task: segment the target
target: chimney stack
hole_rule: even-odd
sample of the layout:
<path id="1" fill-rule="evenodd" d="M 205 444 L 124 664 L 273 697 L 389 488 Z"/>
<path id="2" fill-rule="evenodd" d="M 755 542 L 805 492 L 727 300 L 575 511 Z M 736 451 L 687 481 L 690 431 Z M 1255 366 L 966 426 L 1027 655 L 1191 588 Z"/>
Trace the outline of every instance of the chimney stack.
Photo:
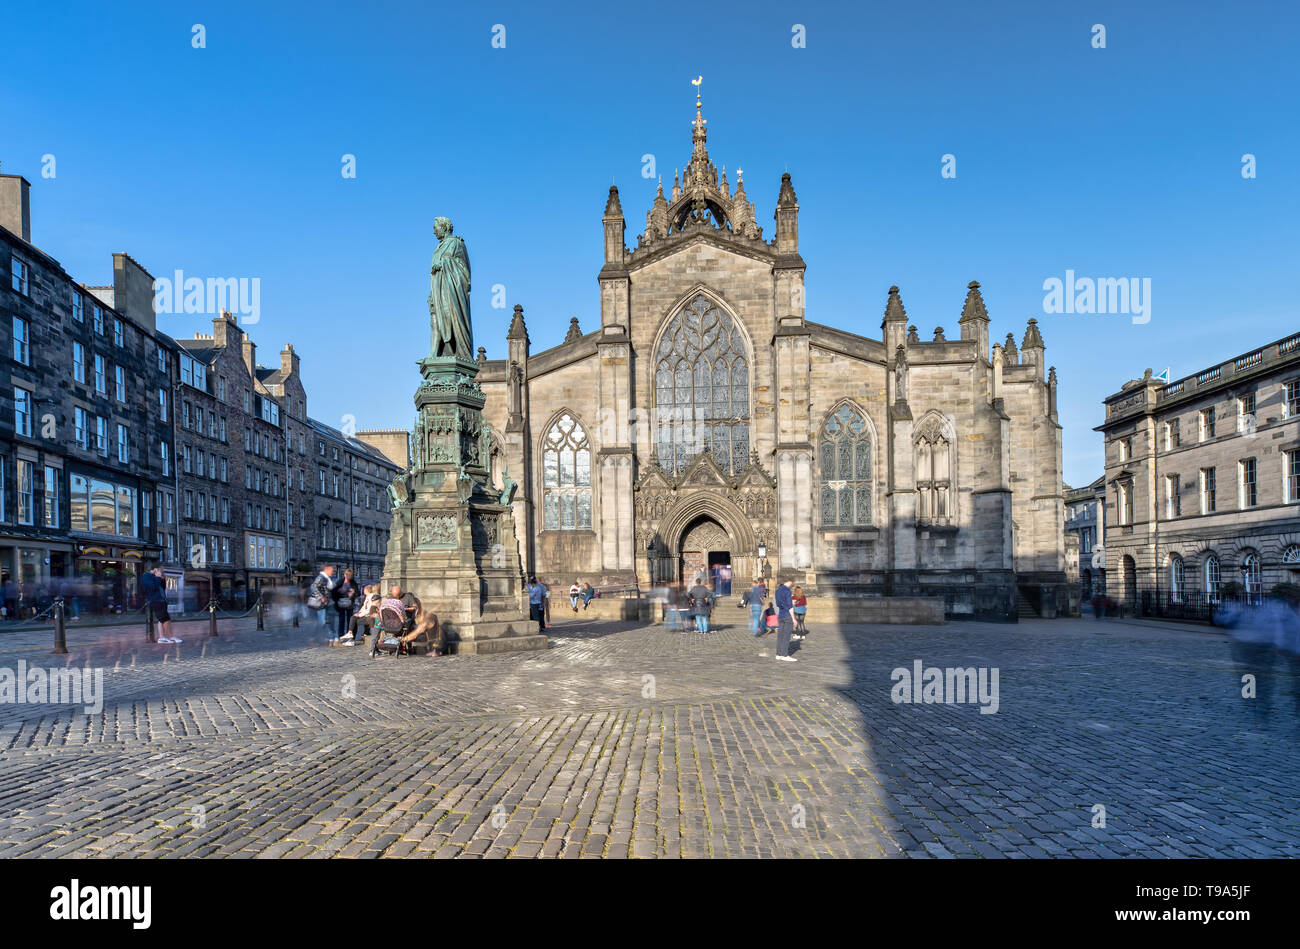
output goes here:
<path id="1" fill-rule="evenodd" d="M 10 231 L 27 243 L 31 243 L 30 212 L 30 182 L 20 175 L 0 174 L 0 226 Z"/>

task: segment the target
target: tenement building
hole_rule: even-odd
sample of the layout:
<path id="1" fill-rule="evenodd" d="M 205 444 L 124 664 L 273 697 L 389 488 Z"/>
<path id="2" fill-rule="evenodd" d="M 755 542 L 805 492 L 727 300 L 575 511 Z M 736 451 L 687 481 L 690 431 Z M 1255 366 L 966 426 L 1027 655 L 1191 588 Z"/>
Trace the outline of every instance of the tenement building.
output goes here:
<path id="1" fill-rule="evenodd" d="M 392 509 L 387 489 L 400 470 L 397 464 L 372 444 L 313 419 L 311 423 L 315 450 L 314 463 L 317 491 L 314 506 L 318 534 L 317 541 L 318 559 L 354 569 L 357 580 L 363 584 L 378 583 L 381 578 L 392 518 Z M 401 433 L 404 449 L 406 433 Z"/>
<path id="2" fill-rule="evenodd" d="M 150 277 L 128 255 L 115 254 L 113 286 L 85 287 L 74 281 L 57 261 L 31 243 L 29 182 L 20 176 L 0 174 L 0 335 L 4 335 L 0 387 L 0 574 L 6 616 L 32 615 L 54 595 L 77 596 L 76 610 L 117 610 L 132 604 L 141 565 L 165 551 L 155 516 L 158 483 L 166 478 L 168 460 L 162 453 L 167 425 L 157 393 L 165 386 L 164 357 L 156 340 Z"/>
<path id="3" fill-rule="evenodd" d="M 1106 447 L 1106 555 L 1108 595 L 1131 603 L 1148 596 L 1153 603 L 1214 602 L 1236 586 L 1254 600 L 1281 582 L 1300 582 L 1300 334 L 1267 345 L 1165 385 L 1148 371 L 1105 399 L 1105 422 L 1096 429 L 1104 434 Z"/>
<path id="4" fill-rule="evenodd" d="M 805 310 L 798 201 L 790 174 L 783 174 L 776 198 L 774 236 L 765 237 L 739 169 L 733 182 L 710 160 L 698 98 L 690 159 L 667 191 L 660 182 L 633 250 L 625 247 L 625 219 L 618 188 L 610 187 L 602 221 L 603 261 L 598 273 L 600 324 L 584 334 L 575 319 L 561 344 L 534 353 L 520 307 L 508 331 L 508 358 L 482 361 L 479 380 L 485 393 L 498 481 L 516 480 L 515 515 L 525 568 L 564 588 L 577 577 L 611 588 L 648 587 L 729 567 L 740 583 L 758 574 L 790 576 L 819 593 L 939 595 L 950 613 L 1011 617 L 1022 600 L 1052 616 L 1064 591 L 1063 495 L 1055 371 L 1046 366 L 1044 340 L 1031 318 L 1018 346 L 1013 335 L 990 347 L 990 320 L 977 282 L 969 283 L 953 339 L 939 326 L 924 339 L 909 321 L 898 287 L 889 288 L 879 340 L 813 320 Z M 838 316 L 856 329 L 863 314 L 851 311 Z"/>
<path id="5" fill-rule="evenodd" d="M 377 575 L 388 526 L 386 485 L 399 469 L 381 450 L 309 420 L 298 357 L 288 343 L 279 354 L 279 368 L 258 365 L 255 344 L 228 312 L 214 312 L 211 332 L 175 339 L 157 325 L 153 277 L 127 254 L 114 254 L 112 286 L 83 286 L 31 242 L 30 183 L 19 175 L 0 175 L 0 375 L 0 594 L 5 616 L 30 616 L 63 594 L 72 613 L 140 608 L 139 575 L 151 562 L 163 565 L 173 610 L 202 610 L 213 596 L 224 607 L 246 607 L 265 586 L 308 582 L 321 559 Z M 317 483 L 316 455 L 325 458 L 322 438 L 334 439 L 347 453 L 337 466 L 347 493 L 329 497 Z M 329 507 L 330 541 L 318 552 L 318 511 Z M 405 432 L 385 432 L 376 443 L 400 449 L 406 464 Z M 172 327 L 194 316 L 170 317 Z"/>

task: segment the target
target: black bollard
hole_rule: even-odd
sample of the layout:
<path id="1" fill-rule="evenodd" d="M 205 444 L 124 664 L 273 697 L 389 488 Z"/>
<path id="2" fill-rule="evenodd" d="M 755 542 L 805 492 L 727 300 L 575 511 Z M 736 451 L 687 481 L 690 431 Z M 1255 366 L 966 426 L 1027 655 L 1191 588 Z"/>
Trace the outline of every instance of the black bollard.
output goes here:
<path id="1" fill-rule="evenodd" d="M 297 629 L 300 625 L 300 621 L 299 612 L 296 604 L 293 611 L 292 620 L 292 626 Z"/>
<path id="2" fill-rule="evenodd" d="M 155 623 L 153 609 L 151 604 L 146 604 L 145 612 L 146 622 L 146 638 L 148 643 L 156 643 Z"/>
<path id="3" fill-rule="evenodd" d="M 264 629 L 264 602 L 260 594 L 256 605 L 257 617 L 256 629 L 260 631 Z"/>
<path id="4" fill-rule="evenodd" d="M 53 654 L 67 654 L 66 635 L 63 597 L 55 597 L 53 608 L 55 638 Z"/>
<path id="5" fill-rule="evenodd" d="M 208 608 L 210 616 L 209 623 L 209 637 L 218 637 L 217 626 L 217 618 L 216 614 L 217 608 L 217 599 L 214 597 L 210 599 Z"/>

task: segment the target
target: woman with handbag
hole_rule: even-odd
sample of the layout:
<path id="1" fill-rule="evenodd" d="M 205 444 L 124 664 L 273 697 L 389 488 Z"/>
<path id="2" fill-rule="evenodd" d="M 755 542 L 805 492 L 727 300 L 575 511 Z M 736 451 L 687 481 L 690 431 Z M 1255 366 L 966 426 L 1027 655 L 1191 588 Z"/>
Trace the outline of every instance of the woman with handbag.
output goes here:
<path id="1" fill-rule="evenodd" d="M 319 618 L 319 626 L 328 629 L 327 618 L 327 607 L 332 603 L 332 594 L 335 584 L 333 577 L 335 567 L 331 564 L 326 564 L 321 567 L 317 576 L 311 585 L 307 603 L 308 608 L 316 612 Z"/>
<path id="2" fill-rule="evenodd" d="M 346 568 L 342 579 L 334 588 L 332 592 L 333 603 L 337 614 L 337 635 L 335 641 L 340 645 L 353 645 L 355 636 L 347 629 L 351 615 L 360 597 L 360 589 L 355 580 L 352 568 Z"/>

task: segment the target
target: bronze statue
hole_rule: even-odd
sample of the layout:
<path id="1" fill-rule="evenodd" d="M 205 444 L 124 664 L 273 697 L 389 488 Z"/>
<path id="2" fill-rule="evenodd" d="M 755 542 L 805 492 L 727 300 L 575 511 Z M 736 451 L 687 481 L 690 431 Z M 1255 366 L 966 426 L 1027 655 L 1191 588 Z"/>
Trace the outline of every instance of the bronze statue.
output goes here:
<path id="1" fill-rule="evenodd" d="M 439 241 L 432 258 L 430 282 L 431 290 L 428 301 L 430 311 L 432 336 L 431 356 L 457 356 L 468 361 L 474 358 L 470 309 L 470 265 L 464 240 L 454 235 L 452 222 L 447 217 L 436 217 L 434 223 L 434 231 Z"/>

